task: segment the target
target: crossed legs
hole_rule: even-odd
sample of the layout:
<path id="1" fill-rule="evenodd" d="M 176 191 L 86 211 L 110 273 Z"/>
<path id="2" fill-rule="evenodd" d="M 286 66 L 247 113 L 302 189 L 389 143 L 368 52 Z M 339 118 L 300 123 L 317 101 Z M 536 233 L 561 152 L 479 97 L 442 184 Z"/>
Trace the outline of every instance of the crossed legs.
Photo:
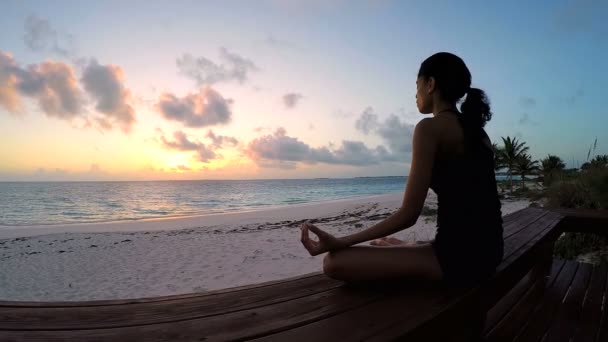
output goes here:
<path id="1" fill-rule="evenodd" d="M 354 246 L 336 251 L 328 252 L 324 259 L 324 271 L 329 277 L 340 280 L 347 281 L 385 280 L 406 277 L 420 277 L 435 280 L 441 280 L 442 272 L 434 251 L 430 243 L 405 245 L 401 244 L 378 246 Z"/>

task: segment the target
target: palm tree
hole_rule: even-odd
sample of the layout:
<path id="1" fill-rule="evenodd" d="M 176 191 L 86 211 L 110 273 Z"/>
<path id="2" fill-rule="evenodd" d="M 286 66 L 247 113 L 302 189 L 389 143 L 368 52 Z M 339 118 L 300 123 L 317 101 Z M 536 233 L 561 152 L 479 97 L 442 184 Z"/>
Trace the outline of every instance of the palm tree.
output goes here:
<path id="1" fill-rule="evenodd" d="M 515 162 L 513 171 L 521 176 L 522 182 L 522 191 L 525 187 L 525 176 L 532 174 L 539 170 L 538 161 L 533 161 L 529 154 L 524 153 L 517 157 Z"/>
<path id="2" fill-rule="evenodd" d="M 582 164 L 580 168 L 583 170 L 595 169 L 608 167 L 608 155 L 598 155 L 591 160 Z"/>
<path id="3" fill-rule="evenodd" d="M 553 176 L 563 171 L 565 167 L 565 164 L 561 158 L 557 156 L 553 155 L 548 155 L 547 157 L 541 160 L 541 170 L 543 178 L 543 182 L 545 185 L 549 185 L 553 179 Z"/>
<path id="4" fill-rule="evenodd" d="M 505 167 L 506 166 L 504 162 L 504 149 L 503 147 L 499 147 L 496 143 L 492 143 L 492 147 L 494 155 L 494 161 L 495 171 L 497 171 Z"/>
<path id="5" fill-rule="evenodd" d="M 503 151 L 502 155 L 504 166 L 507 167 L 508 176 L 510 184 L 510 191 L 512 192 L 513 185 L 512 182 L 512 174 L 516 163 L 519 157 L 524 154 L 529 150 L 529 147 L 525 146 L 525 142 L 520 142 L 515 138 L 511 139 L 508 135 L 506 138 L 502 137 L 503 143 Z"/>
<path id="6" fill-rule="evenodd" d="M 591 160 L 590 165 L 591 168 L 604 168 L 608 166 L 608 155 L 598 155 L 593 159 Z"/>

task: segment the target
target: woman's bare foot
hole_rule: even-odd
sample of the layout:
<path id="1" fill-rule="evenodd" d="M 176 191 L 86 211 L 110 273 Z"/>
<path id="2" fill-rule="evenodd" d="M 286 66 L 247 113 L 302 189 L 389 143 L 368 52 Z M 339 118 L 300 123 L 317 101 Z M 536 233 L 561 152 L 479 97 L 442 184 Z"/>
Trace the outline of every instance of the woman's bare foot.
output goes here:
<path id="1" fill-rule="evenodd" d="M 416 243 L 412 242 L 409 242 L 401 240 L 397 238 L 391 237 L 385 237 L 378 239 L 370 241 L 370 245 L 379 246 L 394 246 L 398 245 L 402 246 L 407 245 L 413 245 Z"/>

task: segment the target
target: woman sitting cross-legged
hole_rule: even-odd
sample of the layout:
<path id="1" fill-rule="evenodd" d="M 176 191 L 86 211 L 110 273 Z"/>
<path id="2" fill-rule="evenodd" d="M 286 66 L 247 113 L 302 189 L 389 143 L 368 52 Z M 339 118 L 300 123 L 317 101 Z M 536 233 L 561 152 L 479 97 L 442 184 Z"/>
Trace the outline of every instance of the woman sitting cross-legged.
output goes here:
<path id="1" fill-rule="evenodd" d="M 490 107 L 484 91 L 471 87 L 471 74 L 462 59 L 450 53 L 443 52 L 432 55 L 421 64 L 417 79 L 416 103 L 420 113 L 434 115 L 420 121 L 414 129 L 412 160 L 401 208 L 389 217 L 369 228 L 348 236 L 336 237 L 311 224 L 301 225 L 301 241 L 311 255 L 326 253 L 323 264 L 325 273 L 330 277 L 346 281 L 361 281 L 416 277 L 442 281 L 451 286 L 470 286 L 492 275 L 503 258 L 503 233 L 501 208 L 496 185 L 492 145 L 484 129 L 485 124 L 491 117 Z M 414 225 L 420 215 L 429 187 L 438 195 L 437 234 L 429 243 L 408 244 L 388 236 Z M 372 241 L 370 246 L 353 246 L 366 241 Z M 318 236 L 318 241 L 309 237 L 309 230 Z M 463 97 L 464 101 L 458 109 L 457 104 Z"/>

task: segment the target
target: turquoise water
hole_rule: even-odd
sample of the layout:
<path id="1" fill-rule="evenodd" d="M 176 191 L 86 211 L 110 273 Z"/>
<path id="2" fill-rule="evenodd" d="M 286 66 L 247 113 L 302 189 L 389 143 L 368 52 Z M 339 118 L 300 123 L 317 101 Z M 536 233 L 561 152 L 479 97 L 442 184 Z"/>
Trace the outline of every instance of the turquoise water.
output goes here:
<path id="1" fill-rule="evenodd" d="M 0 225 L 9 226 L 95 222 L 131 220 L 175 216 L 181 216 L 238 211 L 293 204 L 331 200 L 362 196 L 377 195 L 404 191 L 407 177 L 365 177 L 363 178 L 335 179 L 250 180 L 196 181 L 91 182 L 0 182 Z"/>

